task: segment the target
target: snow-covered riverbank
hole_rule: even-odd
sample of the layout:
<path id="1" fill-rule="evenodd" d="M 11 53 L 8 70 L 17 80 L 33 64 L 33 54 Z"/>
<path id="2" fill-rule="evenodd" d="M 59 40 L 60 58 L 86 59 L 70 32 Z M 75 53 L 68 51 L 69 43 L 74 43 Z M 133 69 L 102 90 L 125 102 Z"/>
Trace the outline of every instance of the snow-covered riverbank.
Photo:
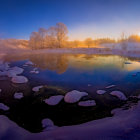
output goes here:
<path id="1" fill-rule="evenodd" d="M 111 112 L 115 115 L 112 117 L 105 118 L 103 119 L 97 120 L 82 124 L 73 126 L 56 127 L 54 130 L 52 130 L 34 134 L 27 131 L 22 128 L 21 128 L 16 124 L 3 115 L 0 116 L 0 139 L 5 140 L 13 139 L 16 140 L 32 140 L 30 139 L 37 140 L 77 140 L 106 140 L 139 140 L 140 138 L 140 117 L 139 119 L 140 111 L 140 101 L 137 105 L 133 105 L 130 109 L 126 110 L 120 109 L 116 109 Z"/>
<path id="2" fill-rule="evenodd" d="M 20 53 L 34 53 L 32 54 L 41 53 L 58 53 L 62 54 L 66 53 L 71 54 L 106 54 L 119 55 L 129 57 L 140 57 L 140 43 L 124 42 L 125 43 L 121 42 L 123 43 L 115 43 L 103 44 L 99 46 L 95 46 L 90 48 L 52 48 L 36 50 L 32 50 L 27 47 L 23 47 L 19 46 L 15 47 L 11 46 L 13 47 L 0 46 L 0 55 L 8 54 L 15 53 L 13 54 Z"/>

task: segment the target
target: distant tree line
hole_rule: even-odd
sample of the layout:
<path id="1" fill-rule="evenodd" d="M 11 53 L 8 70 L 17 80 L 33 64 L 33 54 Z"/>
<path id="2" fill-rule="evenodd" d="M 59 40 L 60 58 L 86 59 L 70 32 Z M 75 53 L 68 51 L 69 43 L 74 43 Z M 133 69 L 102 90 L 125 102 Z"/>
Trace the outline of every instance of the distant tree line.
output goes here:
<path id="1" fill-rule="evenodd" d="M 33 49 L 37 49 L 54 48 L 70 48 L 85 47 L 89 48 L 91 47 L 100 46 L 102 44 L 122 42 L 128 42 L 126 41 L 133 42 L 140 42 L 140 36 L 136 35 L 132 35 L 128 37 L 126 37 L 124 33 L 122 33 L 120 39 L 119 39 L 116 41 L 115 39 L 105 38 L 94 39 L 94 40 L 91 38 L 86 38 L 86 39 L 82 41 L 76 40 L 72 41 L 68 41 L 68 30 L 65 24 L 63 23 L 57 23 L 56 25 L 51 27 L 47 29 L 43 28 L 39 28 L 38 32 L 32 32 L 30 36 L 29 43 L 29 47 Z"/>

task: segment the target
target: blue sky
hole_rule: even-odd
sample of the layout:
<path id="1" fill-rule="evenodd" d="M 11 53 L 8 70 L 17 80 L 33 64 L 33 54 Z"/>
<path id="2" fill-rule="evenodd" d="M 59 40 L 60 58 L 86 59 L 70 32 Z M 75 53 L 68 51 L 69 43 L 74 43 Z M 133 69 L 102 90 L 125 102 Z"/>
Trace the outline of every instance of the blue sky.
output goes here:
<path id="1" fill-rule="evenodd" d="M 107 37 L 118 38 L 123 31 L 127 35 L 140 33 L 140 0 L 0 0 L 0 37 L 5 38 L 9 38 L 28 39 L 32 31 L 37 31 L 41 27 L 47 28 L 54 25 L 58 22 L 62 22 L 67 25 L 69 32 L 69 40 L 78 39 L 82 40 L 88 37 L 92 37 L 93 39 L 101 37 Z"/>

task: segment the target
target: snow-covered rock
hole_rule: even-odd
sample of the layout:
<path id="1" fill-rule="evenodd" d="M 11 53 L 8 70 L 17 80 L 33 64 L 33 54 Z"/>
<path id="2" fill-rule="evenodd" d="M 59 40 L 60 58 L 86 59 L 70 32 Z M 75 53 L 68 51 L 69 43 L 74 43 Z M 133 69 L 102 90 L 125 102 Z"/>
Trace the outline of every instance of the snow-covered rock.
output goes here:
<path id="1" fill-rule="evenodd" d="M 112 88 L 116 86 L 117 85 L 110 85 L 105 88 L 109 89 L 107 88 Z"/>
<path id="2" fill-rule="evenodd" d="M 125 62 L 125 64 L 133 64 L 130 62 Z"/>
<path id="3" fill-rule="evenodd" d="M 44 100 L 46 104 L 54 106 L 52 105 L 55 105 L 59 104 L 59 102 L 65 97 L 62 95 L 55 95 L 57 96 L 52 96 L 49 98 Z"/>
<path id="4" fill-rule="evenodd" d="M 42 122 L 42 126 L 44 129 L 44 131 L 52 130 L 56 128 L 56 127 L 53 122 L 53 121 L 47 118 L 45 119 L 43 119 Z"/>
<path id="5" fill-rule="evenodd" d="M 19 67 L 15 66 L 16 67 L 9 68 L 11 69 L 7 71 L 7 76 L 10 77 L 14 77 L 18 75 L 16 74 L 20 74 L 23 73 L 24 69 L 23 69 Z"/>
<path id="6" fill-rule="evenodd" d="M 85 101 L 81 101 L 77 104 L 80 106 L 84 106 L 87 107 L 92 106 L 96 106 L 96 104 L 95 100 L 89 100 Z"/>
<path id="7" fill-rule="evenodd" d="M 11 70 L 7 71 L 7 76 L 9 77 L 13 77 L 17 76 L 17 75 L 14 70 Z"/>
<path id="8" fill-rule="evenodd" d="M 0 76 L 7 76 L 7 71 L 0 71 Z"/>
<path id="9" fill-rule="evenodd" d="M 19 92 L 21 93 L 15 93 L 14 96 L 15 99 L 19 99 L 23 98 L 23 93 Z"/>
<path id="10" fill-rule="evenodd" d="M 32 71 L 34 70 L 30 71 L 30 73 L 38 74 L 40 72 L 38 71 Z"/>
<path id="11" fill-rule="evenodd" d="M 79 101 L 83 96 L 87 96 L 89 94 L 85 92 L 76 91 L 78 90 L 74 90 L 69 92 L 65 95 L 64 100 L 66 103 L 75 103 Z"/>
<path id="12" fill-rule="evenodd" d="M 32 73 L 38 74 L 39 72 L 37 68 L 35 68 L 31 71 L 29 72 Z"/>
<path id="13" fill-rule="evenodd" d="M 35 92 L 37 92 L 44 86 L 40 85 L 42 86 L 33 87 L 32 90 Z"/>
<path id="14" fill-rule="evenodd" d="M 28 79 L 24 76 L 16 76 L 11 78 L 13 79 L 11 81 L 14 83 L 27 83 L 28 81 Z"/>
<path id="15" fill-rule="evenodd" d="M 34 65 L 34 63 L 30 61 L 28 61 L 24 64 L 27 65 Z"/>
<path id="16" fill-rule="evenodd" d="M 6 105 L 2 103 L 0 103 L 0 109 L 5 111 L 9 110 L 9 107 Z"/>
<path id="17" fill-rule="evenodd" d="M 9 69 L 12 70 L 14 73 L 19 74 L 23 73 L 24 69 L 16 66 Z"/>
<path id="18" fill-rule="evenodd" d="M 0 64 L 0 70 L 3 71 L 10 69 L 8 68 L 10 67 L 8 62 L 7 62 Z"/>
<path id="19" fill-rule="evenodd" d="M 107 92 L 104 90 L 97 90 L 97 94 L 103 94 Z"/>
<path id="20" fill-rule="evenodd" d="M 125 94 L 120 91 L 112 91 L 110 94 L 117 97 L 121 100 L 127 100 L 126 96 L 124 95 Z"/>

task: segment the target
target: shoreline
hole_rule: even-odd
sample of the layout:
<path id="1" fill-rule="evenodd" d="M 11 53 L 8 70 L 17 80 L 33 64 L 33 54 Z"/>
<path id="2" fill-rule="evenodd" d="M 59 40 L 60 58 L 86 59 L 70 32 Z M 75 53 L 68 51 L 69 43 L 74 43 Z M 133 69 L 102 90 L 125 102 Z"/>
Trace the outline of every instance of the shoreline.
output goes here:
<path id="1" fill-rule="evenodd" d="M 53 49 L 42 49 L 38 50 L 24 49 L 21 50 L 21 49 L 2 51 L 0 52 L 0 56 L 3 55 L 11 54 L 12 53 L 17 54 L 21 53 L 22 54 L 28 54 L 32 53 L 33 54 L 44 53 L 49 54 L 47 53 L 60 54 L 83 54 L 92 55 L 96 54 L 105 55 L 117 55 L 127 57 L 131 57 L 140 58 L 140 52 L 136 51 L 123 51 L 118 49 L 114 49 L 100 48 L 57 48 Z"/>
<path id="2" fill-rule="evenodd" d="M 6 137 L 10 138 L 11 137 L 15 140 L 28 140 L 32 139 L 37 140 L 42 140 L 46 139 L 51 140 L 70 140 L 74 139 L 85 140 L 113 140 L 133 140 L 131 139 L 136 140 L 140 139 L 140 127 L 139 125 L 140 121 L 139 117 L 140 109 L 140 101 L 135 105 L 131 105 L 131 107 L 127 110 L 123 110 L 122 108 L 118 108 L 112 111 L 113 117 L 109 117 L 97 120 L 95 120 L 81 124 L 77 125 L 67 126 L 57 127 L 52 130 L 40 132 L 41 133 L 32 133 L 20 127 L 14 122 L 13 122 L 3 115 L 0 115 L 0 139 L 5 137 L 4 136 L 8 134 L 10 134 Z"/>

